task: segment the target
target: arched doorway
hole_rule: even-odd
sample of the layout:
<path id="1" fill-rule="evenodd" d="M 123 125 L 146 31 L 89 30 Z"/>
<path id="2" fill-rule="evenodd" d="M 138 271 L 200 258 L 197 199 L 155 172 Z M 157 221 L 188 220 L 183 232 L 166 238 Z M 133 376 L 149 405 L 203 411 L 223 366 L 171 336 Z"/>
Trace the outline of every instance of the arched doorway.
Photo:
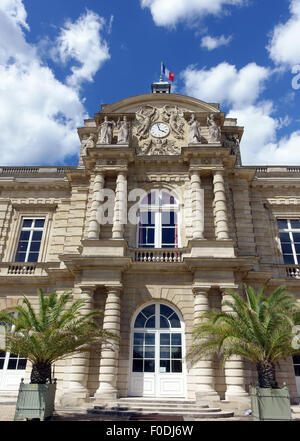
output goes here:
<path id="1" fill-rule="evenodd" d="M 129 396 L 160 397 L 185 397 L 185 357 L 184 324 L 178 312 L 168 305 L 164 303 L 152 303 L 142 308 L 134 317 L 131 330 L 130 363 Z"/>

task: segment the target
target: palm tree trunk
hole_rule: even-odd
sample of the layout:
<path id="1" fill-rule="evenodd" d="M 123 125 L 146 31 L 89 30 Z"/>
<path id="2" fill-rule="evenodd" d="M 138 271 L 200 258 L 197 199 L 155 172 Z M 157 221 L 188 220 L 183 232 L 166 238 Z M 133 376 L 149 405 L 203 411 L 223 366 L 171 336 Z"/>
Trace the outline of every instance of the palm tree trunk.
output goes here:
<path id="1" fill-rule="evenodd" d="M 273 363 L 268 360 L 265 359 L 261 362 L 260 362 L 256 365 L 258 374 L 258 377 L 259 387 L 264 388 L 277 388 L 278 386 L 275 376 L 275 367 Z"/>
<path id="2" fill-rule="evenodd" d="M 52 364 L 39 362 L 40 363 L 34 363 L 32 366 L 31 376 L 30 381 L 32 384 L 46 384 L 47 382 L 51 383 L 51 365 Z"/>

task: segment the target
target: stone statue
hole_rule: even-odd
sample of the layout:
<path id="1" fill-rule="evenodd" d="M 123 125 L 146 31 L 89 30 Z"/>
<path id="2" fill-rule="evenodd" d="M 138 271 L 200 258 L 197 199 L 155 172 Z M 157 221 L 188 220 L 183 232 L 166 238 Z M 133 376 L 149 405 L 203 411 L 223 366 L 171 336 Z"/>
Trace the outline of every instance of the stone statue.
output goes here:
<path id="1" fill-rule="evenodd" d="M 195 115 L 193 112 L 189 121 L 188 120 L 189 128 L 189 143 L 199 143 L 201 142 L 200 123 L 195 119 Z"/>
<path id="2" fill-rule="evenodd" d="M 127 117 L 125 116 L 124 116 L 122 121 L 118 120 L 117 124 L 118 132 L 118 139 L 117 143 L 120 144 L 127 144 L 129 140 L 130 129 L 130 125 L 127 121 Z"/>
<path id="3" fill-rule="evenodd" d="M 85 154 L 86 154 L 87 148 L 93 148 L 95 145 L 95 135 L 94 133 L 90 133 L 90 134 L 87 138 L 87 135 L 84 135 L 85 139 L 83 144 L 82 153 Z"/>
<path id="4" fill-rule="evenodd" d="M 101 144 L 112 144 L 113 132 L 113 130 L 115 126 L 116 125 L 114 121 L 109 121 L 107 116 L 105 116 L 103 121 L 100 125 L 98 129 L 98 135 L 99 133 L 98 142 Z"/>
<path id="5" fill-rule="evenodd" d="M 215 120 L 215 118 L 213 114 L 212 114 L 207 117 L 207 123 L 209 130 L 209 142 L 212 143 L 217 143 L 221 141 L 221 132 L 220 128 L 217 124 Z"/>
<path id="6" fill-rule="evenodd" d="M 139 138 L 142 139 L 148 138 L 149 134 L 148 132 L 151 124 L 157 112 L 156 108 L 155 108 L 151 106 L 144 106 L 139 109 L 136 113 L 136 118 L 138 122 L 138 125 L 136 133 Z"/>
<path id="7" fill-rule="evenodd" d="M 185 123 L 183 117 L 183 113 L 176 105 L 174 108 L 170 108 L 170 106 L 165 105 L 163 108 L 163 119 L 165 122 L 169 122 L 171 130 L 172 131 L 175 138 L 179 139 L 183 139 L 184 137 L 184 132 L 183 128 Z"/>
<path id="8" fill-rule="evenodd" d="M 236 156 L 236 166 L 241 166 L 242 164 L 241 159 L 240 148 L 240 144 L 239 137 L 237 134 L 233 135 L 229 134 L 226 134 L 225 137 L 224 143 L 224 147 L 228 147 L 232 149 L 231 150 L 230 154 Z"/>

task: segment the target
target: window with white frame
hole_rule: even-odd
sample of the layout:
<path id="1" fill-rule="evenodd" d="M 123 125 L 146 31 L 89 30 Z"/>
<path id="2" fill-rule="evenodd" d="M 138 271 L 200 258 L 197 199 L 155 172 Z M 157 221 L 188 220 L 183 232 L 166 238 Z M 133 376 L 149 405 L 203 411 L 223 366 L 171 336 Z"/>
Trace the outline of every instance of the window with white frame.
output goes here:
<path id="1" fill-rule="evenodd" d="M 284 262 L 286 264 L 300 264 L 300 219 L 277 219 L 278 228 Z"/>
<path id="2" fill-rule="evenodd" d="M 137 244 L 139 248 L 179 248 L 178 225 L 179 205 L 175 196 L 171 193 L 165 190 L 153 190 L 141 201 L 140 208 L 140 216 L 139 220 Z"/>
<path id="3" fill-rule="evenodd" d="M 26 368 L 27 361 L 25 358 L 21 357 L 18 355 L 3 351 L 0 350 L 0 371 L 23 370 L 27 369 Z M 11 326 L 4 322 L 0 322 L 0 326 Z M 10 313 L 12 315 L 16 315 L 15 311 Z"/>
<path id="4" fill-rule="evenodd" d="M 37 262 L 38 260 L 44 227 L 45 222 L 45 218 L 30 218 L 24 217 L 22 220 L 21 229 L 16 252 L 15 257 L 15 262 Z"/>

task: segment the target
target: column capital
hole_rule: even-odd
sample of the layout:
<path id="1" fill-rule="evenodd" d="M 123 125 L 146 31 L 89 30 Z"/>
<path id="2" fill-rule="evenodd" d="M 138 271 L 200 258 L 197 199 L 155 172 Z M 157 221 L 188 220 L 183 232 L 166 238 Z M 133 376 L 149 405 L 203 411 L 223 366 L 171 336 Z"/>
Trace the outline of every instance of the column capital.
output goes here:
<path id="1" fill-rule="evenodd" d="M 123 286 L 121 285 L 105 285 L 105 290 L 106 288 L 107 293 L 115 293 L 119 295 L 121 295 L 121 294 L 123 290 Z"/>
<path id="2" fill-rule="evenodd" d="M 209 291 L 211 288 L 211 286 L 194 286 L 192 289 L 194 297 L 202 295 L 204 295 L 204 296 L 208 295 Z"/>
<path id="3" fill-rule="evenodd" d="M 85 293 L 91 296 L 93 296 L 94 293 L 96 289 L 96 286 L 94 285 L 78 285 L 78 286 L 81 290 L 82 293 Z"/>

